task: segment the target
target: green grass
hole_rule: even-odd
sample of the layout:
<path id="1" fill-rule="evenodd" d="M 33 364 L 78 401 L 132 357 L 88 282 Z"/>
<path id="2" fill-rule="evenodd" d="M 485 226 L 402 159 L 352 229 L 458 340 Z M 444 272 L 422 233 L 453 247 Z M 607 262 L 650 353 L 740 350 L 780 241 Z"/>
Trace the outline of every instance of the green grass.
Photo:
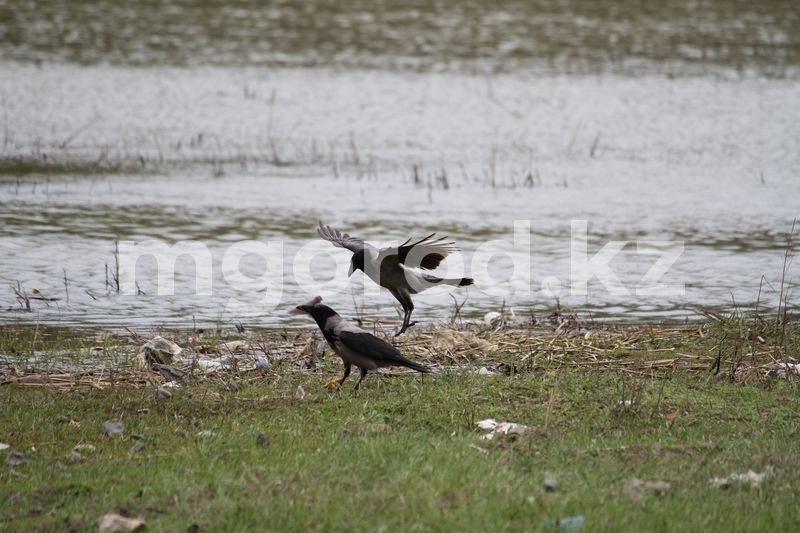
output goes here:
<path id="1" fill-rule="evenodd" d="M 199 382 L 175 391 L 171 400 L 154 400 L 152 388 L 114 387 L 67 392 L 13 385 L 0 386 L 0 440 L 28 454 L 27 466 L 0 468 L 0 530 L 95 530 L 102 514 L 116 512 L 145 518 L 152 531 L 179 531 L 197 523 L 203 531 L 310 530 L 406 531 L 411 529 L 536 531 L 543 519 L 584 515 L 586 531 L 651 530 L 792 530 L 800 518 L 795 496 L 800 490 L 800 406 L 795 381 L 771 380 L 740 384 L 698 372 L 676 371 L 659 380 L 608 372 L 587 372 L 566 368 L 499 377 L 446 373 L 437 376 L 369 377 L 360 393 L 326 391 L 320 385 L 339 369 L 330 362 L 321 373 L 269 373 L 238 380 Z M 514 441 L 484 441 L 473 423 L 489 417 L 527 424 L 534 429 Z M 714 489 L 708 479 L 748 470 L 763 471 L 771 466 L 774 473 L 757 489 L 744 486 Z M 632 498 L 622 487 L 630 477 L 670 481 L 669 493 Z M 111 438 L 100 434 L 102 421 L 121 418 L 127 435 Z M 82 462 L 72 463 L 66 457 L 77 442 L 97 446 Z M 132 433 L 146 433 L 150 438 L 141 452 L 132 452 Z M 541 483 L 546 476 L 558 479 L 560 491 L 546 493 Z M 267 435 L 268 447 L 255 445 L 259 431 Z M 307 392 L 301 400 L 295 396 L 298 385 Z M 202 429 L 214 432 L 212 437 L 196 436 Z M 623 399 L 634 399 L 632 407 L 618 404 Z M 666 413 L 677 413 L 668 423 Z"/>

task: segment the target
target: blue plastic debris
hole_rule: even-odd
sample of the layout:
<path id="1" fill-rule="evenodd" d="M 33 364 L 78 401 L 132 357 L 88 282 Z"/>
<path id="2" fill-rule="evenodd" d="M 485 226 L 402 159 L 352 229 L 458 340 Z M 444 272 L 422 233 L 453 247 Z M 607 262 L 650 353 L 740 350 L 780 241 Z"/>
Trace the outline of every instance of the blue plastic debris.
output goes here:
<path id="1" fill-rule="evenodd" d="M 579 515 L 577 516 L 572 516 L 554 520 L 549 518 L 543 519 L 537 531 L 549 531 L 553 530 L 574 531 L 583 526 L 585 520 L 583 515 Z"/>

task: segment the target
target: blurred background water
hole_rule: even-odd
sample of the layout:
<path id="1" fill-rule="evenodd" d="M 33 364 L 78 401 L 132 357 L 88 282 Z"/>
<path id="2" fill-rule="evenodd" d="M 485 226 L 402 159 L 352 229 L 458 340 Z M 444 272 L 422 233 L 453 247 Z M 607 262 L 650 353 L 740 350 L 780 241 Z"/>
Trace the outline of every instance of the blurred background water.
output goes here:
<path id="1" fill-rule="evenodd" d="M 512 260 L 498 257 L 491 275 L 496 284 L 515 287 L 514 293 L 497 297 L 476 286 L 456 294 L 465 314 L 476 316 L 507 303 L 518 313 L 553 310 L 556 297 L 540 288 L 547 277 L 563 280 L 558 302 L 597 318 L 621 320 L 680 320 L 696 316 L 695 308 L 777 308 L 788 233 L 800 210 L 800 11 L 795 2 L 673 1 L 439 2 L 317 2 L 193 1 L 171 2 L 50 1 L 0 2 L 0 322 L 79 324 L 190 325 L 234 320 L 271 325 L 288 324 L 282 310 L 314 295 L 287 268 L 282 278 L 280 311 L 254 316 L 224 310 L 230 297 L 259 301 L 260 294 L 242 294 L 227 283 L 219 264 L 229 246 L 244 239 L 282 242 L 287 266 L 301 246 L 317 238 L 314 228 L 319 219 L 366 239 L 388 241 L 439 231 L 458 241 L 467 259 L 486 240 L 512 240 L 514 220 L 531 220 L 532 281 L 530 291 L 512 280 Z M 115 240 L 202 241 L 214 257 L 212 296 L 196 296 L 194 265 L 184 258 L 177 261 L 176 295 L 157 295 L 155 262 L 143 260 L 136 272 L 142 295 L 118 295 L 106 287 L 106 264 L 113 272 Z M 613 295 L 594 279 L 586 296 L 569 295 L 571 220 L 588 220 L 590 256 L 610 241 L 632 241 L 611 264 L 631 294 Z M 685 285 L 685 294 L 637 296 L 633 291 L 656 257 L 637 253 L 635 241 L 684 241 L 684 250 L 663 281 Z M 395 316 L 389 293 L 361 293 L 361 279 L 340 277 L 322 296 L 342 313 Z M 422 295 L 414 315 L 445 321 L 454 301 L 445 295 Z M 11 286 L 61 299 L 56 302 L 33 301 L 33 312 L 23 312 Z M 264 261 L 249 256 L 241 264 L 242 272 L 256 277 L 265 271 Z M 321 257 L 312 275 L 325 283 L 334 259 Z M 798 284 L 793 264 L 785 278 L 790 293 Z M 335 258 L 348 253 L 328 247 Z"/>

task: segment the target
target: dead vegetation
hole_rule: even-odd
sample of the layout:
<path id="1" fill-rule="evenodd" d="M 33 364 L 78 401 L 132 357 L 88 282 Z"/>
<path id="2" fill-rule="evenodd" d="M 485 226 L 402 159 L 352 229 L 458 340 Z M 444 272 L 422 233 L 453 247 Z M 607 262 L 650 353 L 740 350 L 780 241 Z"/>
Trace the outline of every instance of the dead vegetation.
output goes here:
<path id="1" fill-rule="evenodd" d="M 514 323 L 499 327 L 473 322 L 464 323 L 459 329 L 441 328 L 421 329 L 394 342 L 406 354 L 434 368 L 436 373 L 473 373 L 498 376 L 560 371 L 608 372 L 654 379 L 668 377 L 675 371 L 703 373 L 738 382 L 800 376 L 800 361 L 798 357 L 798 322 L 778 325 L 763 321 L 749 321 L 719 318 L 686 325 L 580 327 L 575 318 L 559 316 L 537 325 Z M 175 360 L 136 359 L 153 335 L 126 330 L 102 334 L 61 347 L 38 331 L 27 337 L 7 327 L 0 329 L 5 342 L 0 345 L 0 377 L 2 384 L 70 390 L 85 388 L 103 389 L 117 385 L 156 386 L 173 381 L 218 380 L 225 383 L 252 382 L 295 373 L 309 374 L 339 372 L 339 362 L 313 330 L 274 330 L 259 332 L 160 332 L 165 337 L 177 342 Z M 368 322 L 363 325 L 378 335 L 388 335 L 382 322 Z M 403 371 L 383 371 L 385 375 L 403 375 Z"/>

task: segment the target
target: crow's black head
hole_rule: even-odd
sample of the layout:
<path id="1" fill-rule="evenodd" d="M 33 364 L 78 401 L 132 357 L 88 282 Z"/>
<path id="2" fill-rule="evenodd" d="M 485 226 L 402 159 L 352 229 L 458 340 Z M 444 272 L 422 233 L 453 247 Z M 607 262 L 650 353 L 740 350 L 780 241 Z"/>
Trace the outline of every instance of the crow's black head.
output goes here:
<path id="1" fill-rule="evenodd" d="M 350 268 L 349 275 L 352 275 L 356 270 L 360 270 L 364 273 L 365 263 L 365 249 L 361 249 L 353 253 L 351 260 L 351 264 Z"/>
<path id="2" fill-rule="evenodd" d="M 307 314 L 313 318 L 321 329 L 323 329 L 328 318 L 337 314 L 334 310 L 326 305 L 320 303 L 323 299 L 318 296 L 305 304 L 296 307 L 290 310 L 288 314 L 296 315 Z"/>

